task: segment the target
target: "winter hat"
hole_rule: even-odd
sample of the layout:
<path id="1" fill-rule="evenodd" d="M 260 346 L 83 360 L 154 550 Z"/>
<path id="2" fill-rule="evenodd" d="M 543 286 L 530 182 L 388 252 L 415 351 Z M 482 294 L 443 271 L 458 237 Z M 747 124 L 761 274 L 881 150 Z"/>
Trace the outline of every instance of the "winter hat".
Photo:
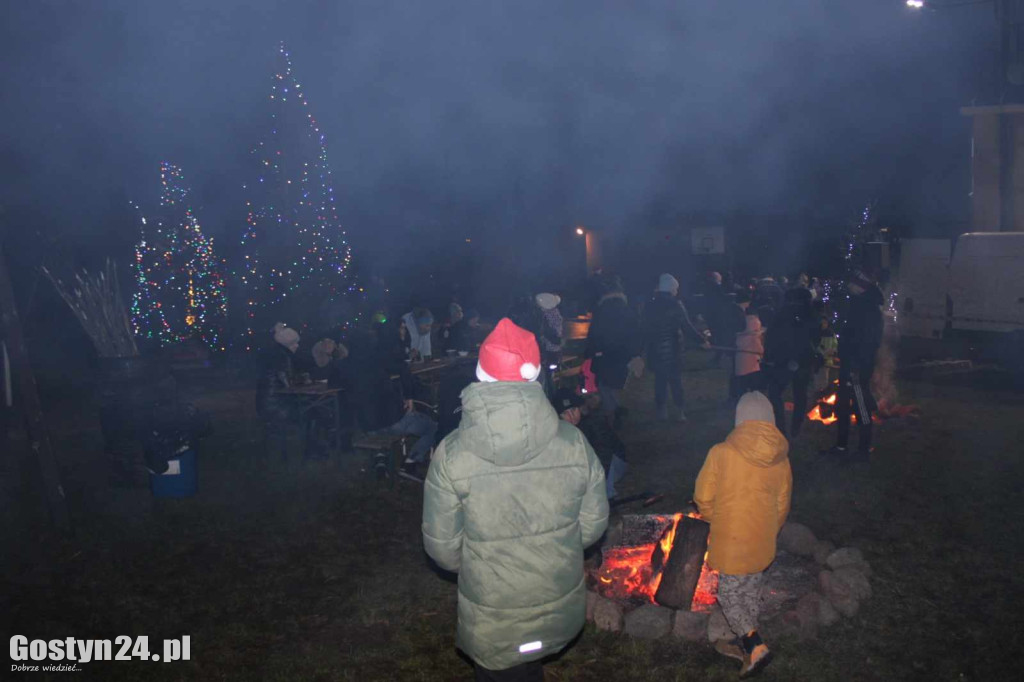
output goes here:
<path id="1" fill-rule="evenodd" d="M 541 293 L 536 295 L 535 299 L 538 306 L 544 310 L 551 310 L 557 307 L 561 302 L 561 298 L 555 294 L 547 293 Z"/>
<path id="2" fill-rule="evenodd" d="M 283 322 L 278 322 L 273 329 L 273 335 L 274 341 L 287 348 L 293 351 L 298 347 L 300 336 L 296 330 L 286 326 Z"/>
<path id="3" fill-rule="evenodd" d="M 325 338 L 317 342 L 312 349 L 312 356 L 317 367 L 321 368 L 325 367 L 329 364 L 331 357 L 337 349 L 337 344 L 333 339 Z"/>
<path id="4" fill-rule="evenodd" d="M 738 402 L 736 413 L 735 425 L 738 426 L 747 421 L 756 421 L 767 422 L 773 424 L 775 423 L 774 412 L 771 403 L 763 393 L 756 391 L 745 393 Z"/>
<path id="5" fill-rule="evenodd" d="M 677 279 L 670 274 L 666 273 L 660 274 L 657 292 L 665 292 L 673 294 L 677 294 L 679 290 L 679 283 Z"/>
<path id="6" fill-rule="evenodd" d="M 531 333 L 517 326 L 509 318 L 503 318 L 486 338 L 480 348 L 476 375 L 481 382 L 493 382 L 497 381 L 512 382 L 535 381 L 540 373 L 540 353 L 535 336 Z"/>
<path id="7" fill-rule="evenodd" d="M 722 275 L 716 271 L 711 271 L 709 277 L 711 282 L 717 285 L 721 285 L 723 280 Z"/>
<path id="8" fill-rule="evenodd" d="M 423 308 L 413 310 L 413 317 L 417 326 L 425 326 L 432 325 L 434 321 L 433 315 L 429 309 Z"/>

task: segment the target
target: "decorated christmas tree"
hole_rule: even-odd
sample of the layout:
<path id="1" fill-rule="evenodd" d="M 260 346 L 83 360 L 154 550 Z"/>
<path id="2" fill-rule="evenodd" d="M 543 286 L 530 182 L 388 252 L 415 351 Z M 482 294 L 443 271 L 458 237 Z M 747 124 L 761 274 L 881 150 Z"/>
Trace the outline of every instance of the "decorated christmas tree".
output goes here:
<path id="1" fill-rule="evenodd" d="M 132 326 L 137 336 L 164 345 L 179 343 L 191 338 L 199 338 L 214 350 L 224 350 L 224 326 L 226 322 L 227 303 L 221 265 L 214 253 L 213 240 L 203 234 L 201 227 L 188 202 L 189 191 L 179 167 L 164 162 L 160 170 L 162 189 L 159 210 L 149 219 L 140 213 L 140 239 L 135 250 L 135 268 L 136 288 L 131 307 Z"/>
<path id="2" fill-rule="evenodd" d="M 283 45 L 279 48 L 278 64 L 269 95 L 269 133 L 251 151 L 253 174 L 244 187 L 247 193 L 247 224 L 241 240 L 242 261 L 236 273 L 244 293 L 244 346 L 247 350 L 258 346 L 263 335 L 278 320 L 294 326 L 309 324 L 324 328 L 350 323 L 355 316 L 354 297 L 360 293 L 350 268 L 351 251 L 337 215 L 336 204 L 324 133 L 309 108 L 302 84 L 294 73 L 289 53 Z"/>

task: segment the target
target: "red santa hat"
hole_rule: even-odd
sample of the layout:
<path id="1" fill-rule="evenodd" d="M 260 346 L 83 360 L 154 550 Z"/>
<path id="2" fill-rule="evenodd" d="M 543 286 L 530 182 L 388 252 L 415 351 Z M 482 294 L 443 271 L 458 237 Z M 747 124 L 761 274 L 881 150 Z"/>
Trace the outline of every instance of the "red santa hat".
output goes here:
<path id="1" fill-rule="evenodd" d="M 478 365 L 476 370 L 477 378 L 483 382 L 507 381 L 512 382 L 535 381 L 539 376 L 541 367 L 540 352 L 534 335 L 528 331 L 517 326 L 509 318 L 503 318 L 486 338 L 480 348 Z"/>

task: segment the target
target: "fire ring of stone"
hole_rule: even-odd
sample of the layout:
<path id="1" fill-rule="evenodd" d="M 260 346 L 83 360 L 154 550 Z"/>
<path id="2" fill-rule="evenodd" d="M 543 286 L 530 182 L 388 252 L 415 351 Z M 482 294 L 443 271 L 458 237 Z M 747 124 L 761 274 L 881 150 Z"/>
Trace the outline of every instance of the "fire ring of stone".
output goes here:
<path id="1" fill-rule="evenodd" d="M 586 564 L 587 620 L 600 629 L 654 640 L 670 634 L 690 641 L 716 641 L 733 637 L 717 602 L 718 575 L 705 564 L 709 526 L 695 515 L 626 515 L 611 526 L 599 550 Z M 761 629 L 770 637 L 791 633 L 802 639 L 816 637 L 819 628 L 831 626 L 842 617 L 854 617 L 862 601 L 871 597 L 871 568 L 859 549 L 849 547 L 837 548 L 830 542 L 818 539 L 810 529 L 796 522 L 785 523 L 778 537 L 776 559 L 766 572 L 761 605 Z"/>

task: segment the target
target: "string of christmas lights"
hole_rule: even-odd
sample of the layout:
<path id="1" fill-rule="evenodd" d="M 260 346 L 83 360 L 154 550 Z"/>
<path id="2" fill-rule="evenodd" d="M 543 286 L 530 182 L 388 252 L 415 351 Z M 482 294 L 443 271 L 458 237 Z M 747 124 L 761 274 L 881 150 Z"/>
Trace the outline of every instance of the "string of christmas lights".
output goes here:
<path id="1" fill-rule="evenodd" d="M 325 139 L 319 123 L 310 112 L 302 86 L 294 74 L 290 54 L 282 43 L 278 52 L 278 66 L 269 96 L 271 125 L 269 136 L 251 149 L 255 175 L 243 188 L 248 193 L 246 226 L 241 239 L 242 265 L 235 273 L 245 293 L 245 317 L 242 344 L 248 351 L 259 345 L 260 333 L 277 321 L 316 323 L 325 326 L 344 324 L 351 320 L 316 319 L 326 305 L 359 292 L 350 269 L 352 256 L 345 232 L 338 219 Z"/>
<path id="2" fill-rule="evenodd" d="M 223 329 L 227 316 L 227 300 L 221 262 L 215 256 L 213 239 L 204 235 L 198 220 L 187 202 L 188 188 L 181 170 L 172 164 L 165 162 L 160 166 L 161 194 L 159 209 L 154 220 L 148 222 L 138 205 L 133 204 L 140 216 L 140 240 L 136 246 L 134 267 L 136 287 L 131 306 L 132 325 L 137 336 L 166 345 L 179 343 L 191 338 L 199 338 L 214 350 L 224 350 Z"/>

